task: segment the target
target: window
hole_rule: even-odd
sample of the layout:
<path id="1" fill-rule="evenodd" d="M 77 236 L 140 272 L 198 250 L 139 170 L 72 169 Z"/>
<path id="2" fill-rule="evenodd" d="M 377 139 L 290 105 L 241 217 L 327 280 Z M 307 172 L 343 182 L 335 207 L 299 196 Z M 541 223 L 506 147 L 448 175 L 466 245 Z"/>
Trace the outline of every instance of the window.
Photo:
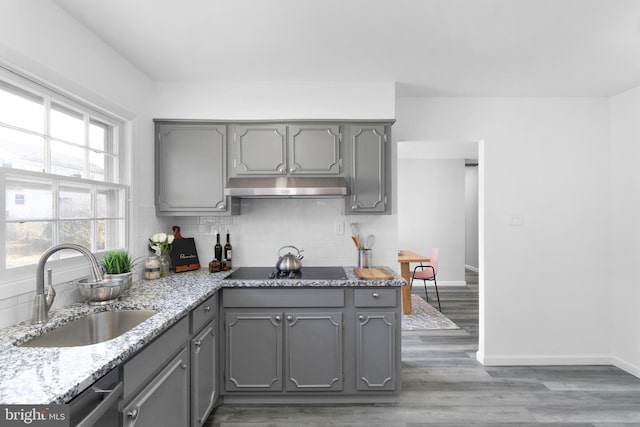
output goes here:
<path id="1" fill-rule="evenodd" d="M 41 253 L 49 247 L 62 242 L 78 243 L 96 252 L 126 247 L 127 213 L 126 206 L 129 188 L 122 177 L 124 123 L 116 118 L 95 110 L 78 101 L 29 81 L 18 78 L 10 79 L 0 74 L 0 183 L 5 192 L 4 207 L 0 212 L 5 244 L 0 250 L 1 257 L 0 272 L 36 263 Z M 58 257 L 77 256 L 72 252 L 58 252 Z"/>

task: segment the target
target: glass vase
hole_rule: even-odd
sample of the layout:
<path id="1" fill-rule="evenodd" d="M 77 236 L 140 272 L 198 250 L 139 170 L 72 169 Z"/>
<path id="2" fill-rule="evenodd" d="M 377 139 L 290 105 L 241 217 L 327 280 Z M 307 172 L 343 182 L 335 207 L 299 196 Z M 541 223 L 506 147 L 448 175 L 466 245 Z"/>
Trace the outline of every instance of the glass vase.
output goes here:
<path id="1" fill-rule="evenodd" d="M 166 277 L 170 275 L 171 271 L 171 259 L 169 254 L 168 252 L 161 255 L 160 256 L 160 277 Z"/>

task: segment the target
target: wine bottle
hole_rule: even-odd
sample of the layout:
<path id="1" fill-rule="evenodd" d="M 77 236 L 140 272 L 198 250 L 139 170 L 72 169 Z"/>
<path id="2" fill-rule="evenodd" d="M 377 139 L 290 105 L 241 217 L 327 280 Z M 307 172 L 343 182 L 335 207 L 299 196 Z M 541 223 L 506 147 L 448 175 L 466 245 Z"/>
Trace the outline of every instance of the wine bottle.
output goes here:
<path id="1" fill-rule="evenodd" d="M 216 243 L 214 249 L 214 256 L 216 261 L 221 262 L 222 260 L 222 247 L 220 241 L 220 235 L 218 231 L 216 231 Z"/>
<path id="2" fill-rule="evenodd" d="M 232 252 L 232 246 L 230 243 L 230 234 L 229 229 L 227 229 L 226 238 L 226 243 L 224 247 L 224 258 L 227 262 L 228 265 L 229 263 L 229 267 L 231 266 Z"/>

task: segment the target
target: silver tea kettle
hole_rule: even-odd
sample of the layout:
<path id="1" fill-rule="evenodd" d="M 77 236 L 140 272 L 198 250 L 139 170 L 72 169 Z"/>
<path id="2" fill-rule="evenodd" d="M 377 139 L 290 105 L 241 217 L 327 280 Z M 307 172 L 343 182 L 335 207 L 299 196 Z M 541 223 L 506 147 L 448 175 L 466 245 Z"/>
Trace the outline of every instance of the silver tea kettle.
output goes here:
<path id="1" fill-rule="evenodd" d="M 302 251 L 297 248 L 293 246 L 282 246 L 278 251 L 278 256 L 279 258 L 276 264 L 277 271 L 288 272 L 296 272 L 300 270 L 302 266 L 301 260 L 304 258 L 301 254 Z M 284 255 L 281 255 L 281 251 L 286 248 L 291 248 L 296 250 L 297 254 L 296 256 L 290 252 Z"/>

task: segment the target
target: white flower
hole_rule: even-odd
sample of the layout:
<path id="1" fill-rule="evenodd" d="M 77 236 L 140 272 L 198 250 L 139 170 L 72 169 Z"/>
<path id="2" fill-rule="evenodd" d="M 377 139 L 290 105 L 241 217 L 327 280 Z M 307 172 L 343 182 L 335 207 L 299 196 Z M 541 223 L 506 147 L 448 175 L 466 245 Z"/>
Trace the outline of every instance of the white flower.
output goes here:
<path id="1" fill-rule="evenodd" d="M 174 239 L 174 235 L 170 235 L 168 236 L 167 237 L 167 241 L 169 245 L 173 243 Z"/>

